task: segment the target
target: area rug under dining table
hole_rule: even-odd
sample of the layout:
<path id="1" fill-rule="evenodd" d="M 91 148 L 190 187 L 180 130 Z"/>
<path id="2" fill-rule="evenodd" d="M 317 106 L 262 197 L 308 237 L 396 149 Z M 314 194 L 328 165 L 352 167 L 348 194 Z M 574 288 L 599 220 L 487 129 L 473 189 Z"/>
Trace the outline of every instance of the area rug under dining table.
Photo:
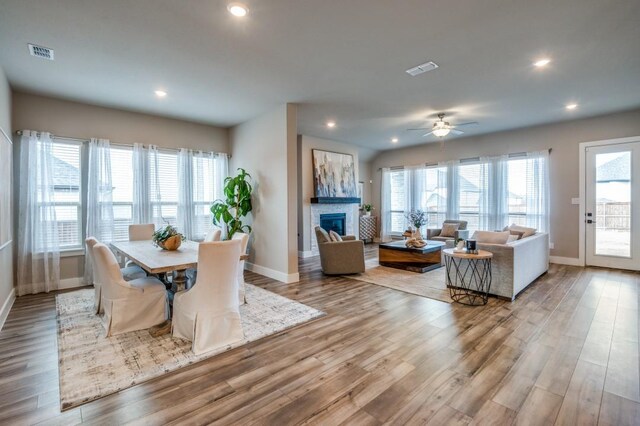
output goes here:
<path id="1" fill-rule="evenodd" d="M 176 338 L 170 334 L 153 338 L 146 329 L 110 337 L 106 337 L 100 318 L 93 312 L 94 289 L 85 289 L 56 295 L 58 337 L 60 400 L 61 409 L 66 410 L 127 388 L 221 353 L 323 316 L 324 312 L 246 283 L 247 304 L 241 306 L 241 317 L 245 336 L 244 340 L 219 350 L 196 356 L 191 350 L 191 342 Z"/>

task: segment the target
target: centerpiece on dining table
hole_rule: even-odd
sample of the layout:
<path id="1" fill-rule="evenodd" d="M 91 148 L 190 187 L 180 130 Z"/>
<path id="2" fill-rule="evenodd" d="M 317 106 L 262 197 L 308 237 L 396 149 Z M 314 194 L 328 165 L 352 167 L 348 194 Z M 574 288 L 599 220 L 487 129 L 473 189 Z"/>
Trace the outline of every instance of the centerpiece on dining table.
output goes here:
<path id="1" fill-rule="evenodd" d="M 171 251 L 176 250 L 180 247 L 181 243 L 185 238 L 181 233 L 179 233 L 175 227 L 171 225 L 168 225 L 155 231 L 152 237 L 152 240 L 155 246 L 162 248 L 162 249 Z"/>

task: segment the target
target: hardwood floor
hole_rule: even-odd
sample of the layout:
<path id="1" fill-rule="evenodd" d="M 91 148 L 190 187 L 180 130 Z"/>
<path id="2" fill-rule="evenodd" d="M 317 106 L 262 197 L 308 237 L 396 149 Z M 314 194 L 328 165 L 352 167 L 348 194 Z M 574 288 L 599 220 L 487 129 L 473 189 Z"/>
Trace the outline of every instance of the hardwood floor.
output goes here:
<path id="1" fill-rule="evenodd" d="M 0 335 L 0 424 L 123 424 L 294 424 L 298 423 L 375 425 L 384 424 L 640 424 L 640 408 L 638 311 L 640 274 L 609 270 L 552 265 L 551 269 L 513 303 L 491 298 L 485 308 L 449 304 L 358 281 L 321 275 L 317 258 L 301 262 L 301 282 L 288 285 L 248 272 L 246 281 L 327 312 L 323 318 L 68 411 L 59 412 L 55 301 L 53 293 L 18 298 Z M 375 256 L 374 246 L 368 246 L 367 257 Z"/>

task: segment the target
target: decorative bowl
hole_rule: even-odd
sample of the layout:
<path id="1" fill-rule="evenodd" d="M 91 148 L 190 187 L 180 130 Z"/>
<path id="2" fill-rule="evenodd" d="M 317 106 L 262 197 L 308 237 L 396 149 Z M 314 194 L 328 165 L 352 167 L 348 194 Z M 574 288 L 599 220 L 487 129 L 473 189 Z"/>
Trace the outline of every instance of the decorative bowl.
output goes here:
<path id="1" fill-rule="evenodd" d="M 181 235 L 175 235 L 168 238 L 164 241 L 162 242 L 158 242 L 158 244 L 161 248 L 165 250 L 172 251 L 176 250 L 180 247 L 182 240 Z"/>

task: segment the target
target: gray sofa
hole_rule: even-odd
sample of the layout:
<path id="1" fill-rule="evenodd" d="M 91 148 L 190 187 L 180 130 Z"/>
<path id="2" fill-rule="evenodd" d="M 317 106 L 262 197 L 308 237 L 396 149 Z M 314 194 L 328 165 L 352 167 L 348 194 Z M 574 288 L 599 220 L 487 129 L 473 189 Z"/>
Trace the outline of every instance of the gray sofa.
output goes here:
<path id="1" fill-rule="evenodd" d="M 469 231 L 465 228 L 467 228 L 467 221 L 455 220 L 446 220 L 442 223 L 455 223 L 459 224 L 458 230 L 455 232 L 454 237 L 447 237 L 439 236 L 442 230 L 440 227 L 439 229 L 433 228 L 427 229 L 427 234 L 426 236 L 427 240 L 433 240 L 443 242 L 452 241 L 456 241 L 459 239 L 465 239 L 465 240 L 469 238 Z"/>
<path id="2" fill-rule="evenodd" d="M 331 275 L 351 274 L 365 272 L 364 249 L 364 242 L 360 240 L 356 240 L 354 236 L 342 236 L 343 241 L 333 242 L 331 241 L 327 232 L 319 226 L 315 226 L 315 232 L 319 250 L 322 270 L 324 274 Z"/>
<path id="3" fill-rule="evenodd" d="M 492 266 L 492 282 L 490 290 L 491 294 L 512 300 L 529 285 L 548 270 L 549 264 L 549 235 L 545 233 L 537 233 L 531 236 L 509 243 L 501 244 L 477 243 L 477 249 L 486 250 L 493 253 Z M 445 244 L 450 248 L 454 246 L 453 241 L 451 240 Z"/>

